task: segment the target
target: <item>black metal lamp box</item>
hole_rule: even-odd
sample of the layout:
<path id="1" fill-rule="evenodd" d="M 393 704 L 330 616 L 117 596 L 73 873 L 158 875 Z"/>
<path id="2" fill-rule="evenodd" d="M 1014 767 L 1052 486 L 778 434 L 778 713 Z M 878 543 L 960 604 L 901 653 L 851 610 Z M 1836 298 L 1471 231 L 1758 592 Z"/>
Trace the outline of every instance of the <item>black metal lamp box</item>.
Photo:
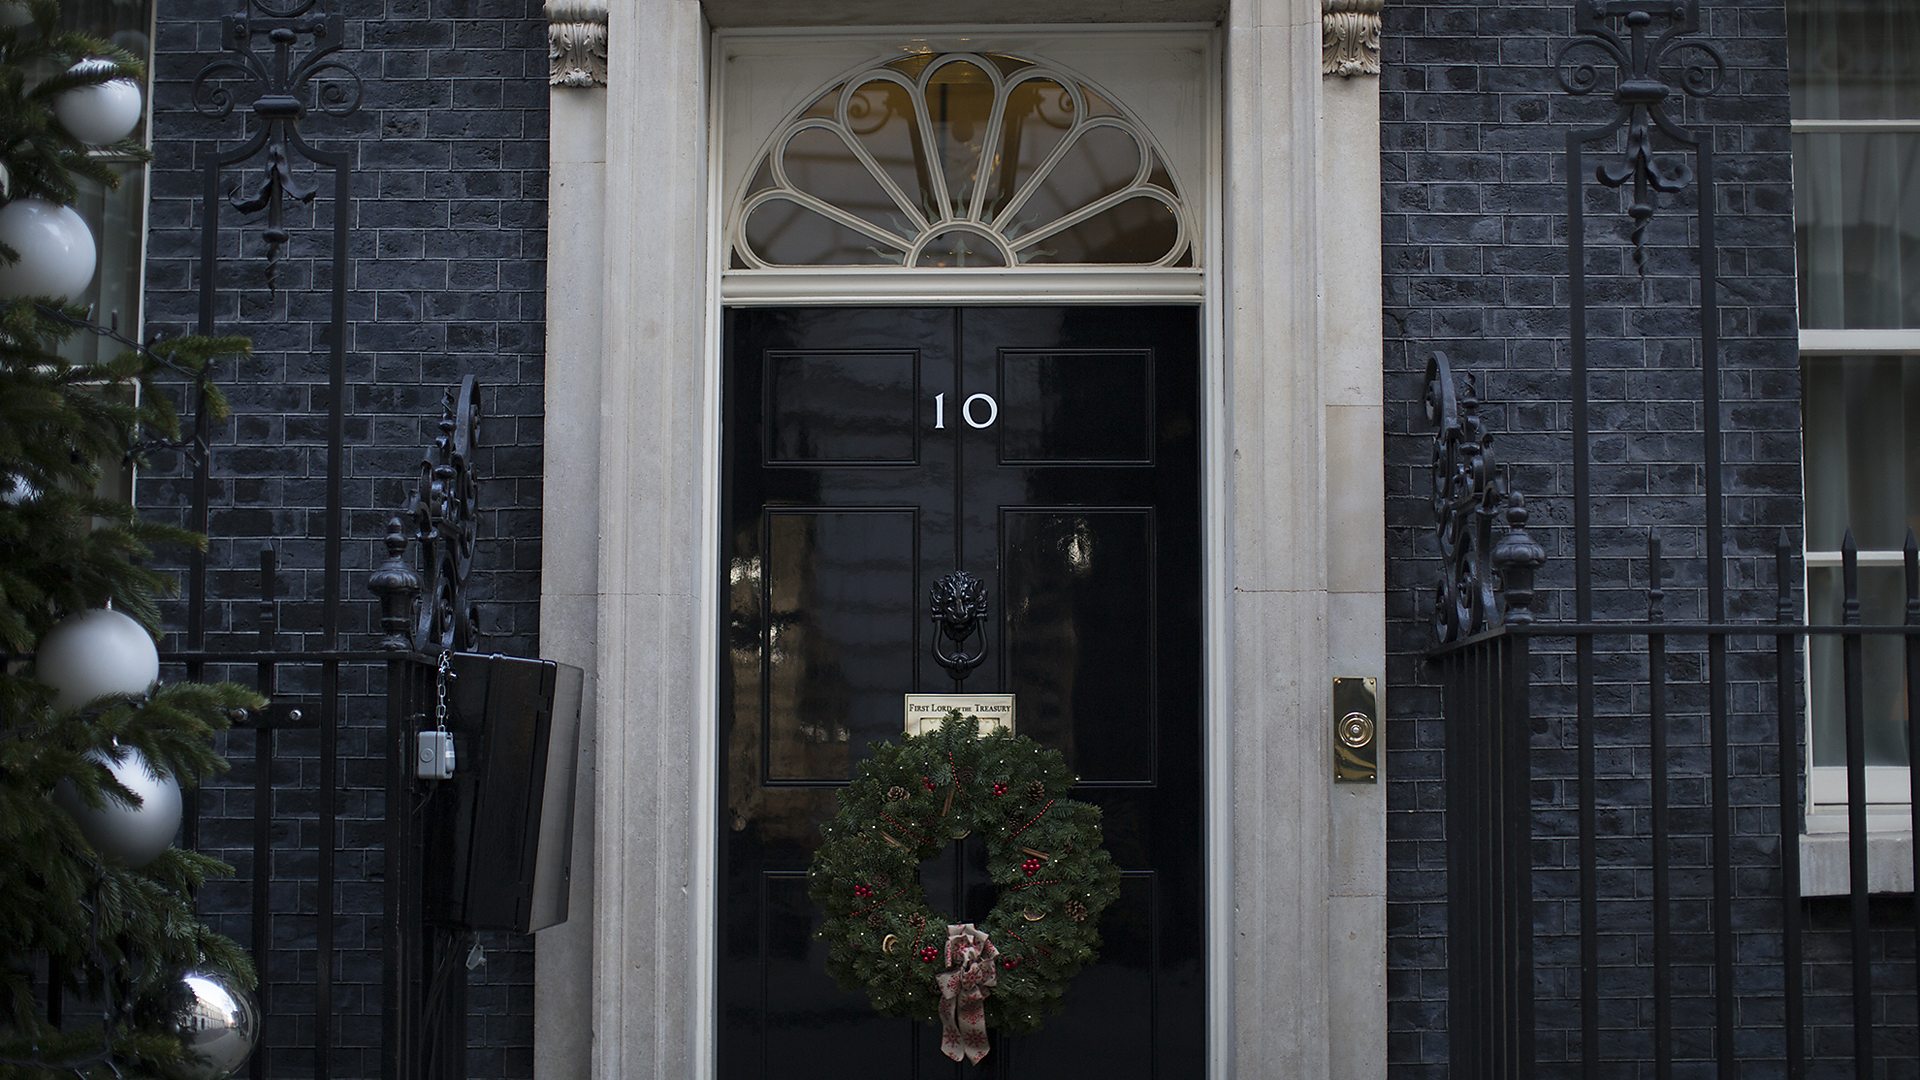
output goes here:
<path id="1" fill-rule="evenodd" d="M 531 932 L 564 922 L 567 916 L 578 732 L 584 679 L 581 669 L 551 661 L 480 654 L 454 654 L 448 691 L 448 726 L 455 738 L 456 762 L 453 777 L 433 798 L 442 803 L 439 820 L 427 835 L 445 839 L 444 846 L 428 840 L 428 895 L 438 894 L 437 913 L 451 924 L 467 928 Z"/>

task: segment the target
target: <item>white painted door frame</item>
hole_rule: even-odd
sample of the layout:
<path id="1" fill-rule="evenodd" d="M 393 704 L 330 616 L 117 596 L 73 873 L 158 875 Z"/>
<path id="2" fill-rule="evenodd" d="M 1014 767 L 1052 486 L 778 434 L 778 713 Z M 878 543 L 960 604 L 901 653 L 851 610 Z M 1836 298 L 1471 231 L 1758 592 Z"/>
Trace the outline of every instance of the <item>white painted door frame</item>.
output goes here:
<path id="1" fill-rule="evenodd" d="M 1312 0 L 1232 3 L 1221 31 L 1220 197 L 1210 200 L 1211 350 L 1208 568 L 1210 1077 L 1381 1077 L 1385 1064 L 1384 786 L 1333 786 L 1329 676 L 1384 674 L 1384 583 L 1378 103 L 1371 79 L 1321 81 L 1335 27 Z M 703 1078 L 712 1075 L 717 566 L 719 184 L 709 148 L 714 40 L 696 0 L 640 0 L 609 12 L 607 89 L 554 90 L 542 652 L 589 668 L 595 682 L 572 923 L 538 942 L 536 1062 L 542 1077 Z M 1331 0 L 1341 16 L 1378 5 Z"/>

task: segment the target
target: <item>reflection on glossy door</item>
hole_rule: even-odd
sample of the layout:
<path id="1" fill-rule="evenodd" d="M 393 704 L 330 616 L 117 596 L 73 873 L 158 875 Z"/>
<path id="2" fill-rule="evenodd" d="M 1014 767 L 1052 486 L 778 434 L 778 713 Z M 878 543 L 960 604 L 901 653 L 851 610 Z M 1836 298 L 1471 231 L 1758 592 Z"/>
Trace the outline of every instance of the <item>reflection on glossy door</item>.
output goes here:
<path id="1" fill-rule="evenodd" d="M 1188 1077 L 1202 1070 L 1201 663 L 1197 311 L 1191 308 L 745 309 L 727 315 L 722 695 L 719 1061 L 721 1078 Z M 1106 844 L 1123 870 L 1122 897 L 1102 919 L 1103 955 L 1073 982 L 1064 1011 L 1035 1036 L 996 1039 L 980 1067 L 958 1067 L 939 1055 L 937 1029 L 874 1015 L 863 997 L 829 980 L 804 873 L 836 791 L 877 740 L 900 738 L 903 694 L 955 689 L 931 656 L 926 590 L 955 567 L 974 573 L 990 589 L 992 650 L 964 688 L 1017 694 L 1020 732 L 1066 753 L 1082 780 L 1075 794 L 1104 808 Z M 922 868 L 930 900 L 964 920 L 983 916 L 995 897 L 975 838 Z"/>

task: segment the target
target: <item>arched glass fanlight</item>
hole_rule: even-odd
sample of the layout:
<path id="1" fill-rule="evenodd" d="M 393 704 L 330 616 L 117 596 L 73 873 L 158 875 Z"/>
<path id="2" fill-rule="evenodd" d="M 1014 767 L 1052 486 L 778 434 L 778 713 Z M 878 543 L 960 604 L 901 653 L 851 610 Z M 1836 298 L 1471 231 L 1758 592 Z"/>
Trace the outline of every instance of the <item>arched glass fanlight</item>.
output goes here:
<path id="1" fill-rule="evenodd" d="M 732 267 L 739 269 L 836 266 L 975 267 L 1066 265 L 1194 266 L 1193 239 L 1187 208 L 1160 151 L 1139 124 L 1091 87 L 1048 65 L 1000 54 L 916 54 L 870 68 L 827 90 L 776 134 L 757 163 L 731 218 Z"/>

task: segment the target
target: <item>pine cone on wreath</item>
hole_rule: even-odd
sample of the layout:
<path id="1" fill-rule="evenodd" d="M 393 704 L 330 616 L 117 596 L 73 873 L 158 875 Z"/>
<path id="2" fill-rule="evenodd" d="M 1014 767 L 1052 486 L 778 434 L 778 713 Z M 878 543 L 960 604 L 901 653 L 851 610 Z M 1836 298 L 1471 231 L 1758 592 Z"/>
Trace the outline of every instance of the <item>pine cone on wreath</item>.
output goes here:
<path id="1" fill-rule="evenodd" d="M 906 789 L 899 785 L 893 785 L 886 791 L 886 796 L 889 801 L 900 801 L 908 797 L 908 793 Z"/>
<path id="2" fill-rule="evenodd" d="M 1039 779 L 1030 783 L 1027 788 L 1027 797 L 1029 801 L 1037 803 L 1046 800 L 1046 787 Z"/>

